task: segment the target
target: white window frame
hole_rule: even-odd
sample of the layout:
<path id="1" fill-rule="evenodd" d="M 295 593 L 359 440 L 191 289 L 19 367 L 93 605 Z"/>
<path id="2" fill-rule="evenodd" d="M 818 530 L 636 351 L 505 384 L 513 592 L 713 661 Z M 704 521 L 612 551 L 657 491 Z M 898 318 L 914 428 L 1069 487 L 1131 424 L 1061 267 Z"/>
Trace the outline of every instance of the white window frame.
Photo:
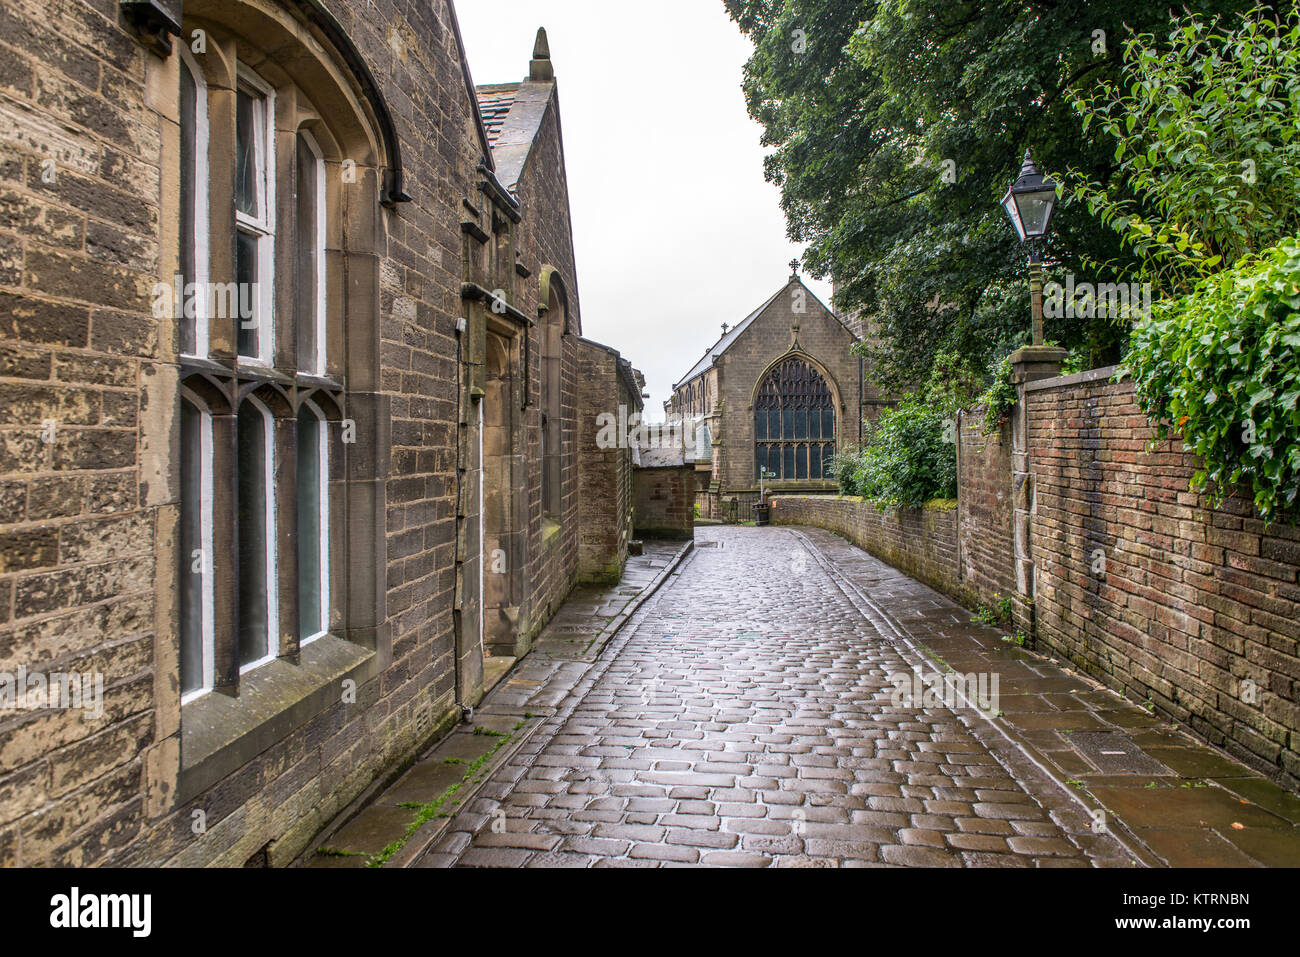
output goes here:
<path id="1" fill-rule="evenodd" d="M 254 153 L 259 183 L 260 208 L 257 216 L 250 216 L 235 207 L 236 230 L 257 237 L 257 276 L 258 290 L 257 313 L 258 355 L 254 357 L 241 356 L 241 361 L 266 366 L 272 365 L 274 350 L 274 270 L 276 217 L 275 90 L 249 68 L 240 63 L 237 72 L 238 86 L 254 95 Z M 257 113 L 259 106 L 264 115 L 259 117 Z"/>
<path id="2" fill-rule="evenodd" d="M 182 401 L 187 401 L 200 414 L 201 432 L 200 523 L 201 528 L 200 545 L 203 563 L 202 592 L 202 659 L 200 687 L 181 695 L 181 705 L 212 692 L 215 682 L 215 600 L 213 526 L 213 456 L 212 415 L 209 406 L 189 389 L 181 388 Z"/>
<path id="3" fill-rule="evenodd" d="M 199 293 L 194 303 L 195 357 L 207 357 L 210 353 L 209 295 L 210 235 L 210 136 L 208 95 L 209 89 L 203 72 L 185 45 L 179 43 L 178 47 L 181 57 L 181 69 L 187 69 L 194 81 L 196 94 L 195 113 L 195 136 L 194 207 L 193 211 L 194 236 L 188 237 L 194 244 L 195 275 L 191 278 Z M 189 309 L 185 288 L 177 291 L 182 298 L 182 310 Z"/>
<path id="4" fill-rule="evenodd" d="M 309 399 L 303 402 L 315 418 L 318 431 L 319 469 L 319 489 L 318 493 L 319 523 L 320 614 L 319 631 L 300 641 L 300 646 L 316 640 L 328 633 L 330 625 L 330 547 L 329 524 L 330 503 L 329 498 L 329 423 L 321 408 Z"/>
<path id="5" fill-rule="evenodd" d="M 302 370 L 319 376 L 326 374 L 327 346 L 326 336 L 327 326 L 327 301 L 326 260 L 327 220 L 326 171 L 323 151 L 314 135 L 308 129 L 300 129 L 299 134 L 307 144 L 315 159 L 316 181 L 316 201 L 315 232 L 316 262 L 314 319 L 316 335 L 315 369 Z"/>
<path id="6" fill-rule="evenodd" d="M 266 592 L 267 610 L 267 654 L 262 658 L 241 666 L 239 670 L 240 676 L 279 658 L 279 604 L 276 556 L 277 524 L 275 518 L 276 514 L 274 440 L 274 418 L 267 407 L 252 395 L 243 400 L 250 403 L 263 417 L 264 433 L 264 481 L 266 556 L 267 588 Z"/>

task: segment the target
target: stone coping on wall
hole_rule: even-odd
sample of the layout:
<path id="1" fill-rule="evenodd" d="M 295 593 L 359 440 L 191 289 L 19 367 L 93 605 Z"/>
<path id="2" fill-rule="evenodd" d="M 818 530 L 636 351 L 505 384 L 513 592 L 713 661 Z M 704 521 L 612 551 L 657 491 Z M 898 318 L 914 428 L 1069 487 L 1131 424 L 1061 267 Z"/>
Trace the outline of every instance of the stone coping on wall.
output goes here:
<path id="1" fill-rule="evenodd" d="M 1109 366 L 1068 375 L 1034 381 L 1024 384 L 1025 392 L 1034 392 L 1044 390 L 1069 387 L 1111 379 L 1121 367 L 1117 365 Z"/>
<path id="2" fill-rule="evenodd" d="M 933 499 L 926 502 L 921 506 L 908 508 L 883 506 L 863 496 L 836 494 L 786 493 L 769 494 L 769 498 L 772 503 L 782 499 L 798 499 L 831 500 L 870 506 L 883 513 L 912 510 L 917 511 L 936 511 L 945 512 L 955 510 L 958 505 L 957 499 Z"/>

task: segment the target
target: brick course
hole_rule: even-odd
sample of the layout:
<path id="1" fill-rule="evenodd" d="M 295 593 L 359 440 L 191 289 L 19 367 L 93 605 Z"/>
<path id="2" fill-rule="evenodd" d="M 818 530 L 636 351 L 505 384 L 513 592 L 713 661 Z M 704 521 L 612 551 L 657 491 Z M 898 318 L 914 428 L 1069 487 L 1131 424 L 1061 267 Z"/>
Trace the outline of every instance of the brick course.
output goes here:
<path id="1" fill-rule="evenodd" d="M 1197 462 L 1176 440 L 1147 449 L 1154 432 L 1134 402 L 1133 385 L 1097 378 L 1090 382 L 1031 389 L 1027 394 L 1030 449 L 1036 499 L 1032 549 L 1040 572 L 1036 597 L 1038 638 L 1043 646 L 1135 700 L 1152 705 L 1249 764 L 1282 777 L 1291 787 L 1300 783 L 1300 624 L 1300 527 L 1258 521 L 1247 501 L 1230 499 L 1217 509 L 1187 487 Z M 1255 702 L 1249 699 L 1247 680 L 1255 683 Z"/>

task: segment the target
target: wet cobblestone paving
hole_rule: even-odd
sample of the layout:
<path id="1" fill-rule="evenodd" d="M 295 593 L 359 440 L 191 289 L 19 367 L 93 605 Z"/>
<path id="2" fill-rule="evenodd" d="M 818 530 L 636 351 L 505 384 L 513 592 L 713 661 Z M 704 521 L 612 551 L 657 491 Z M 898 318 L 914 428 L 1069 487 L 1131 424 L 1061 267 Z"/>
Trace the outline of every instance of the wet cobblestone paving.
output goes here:
<path id="1" fill-rule="evenodd" d="M 419 866 L 646 866 L 679 865 L 798 866 L 1133 866 L 1126 849 L 1106 833 L 1095 833 L 1089 813 L 969 708 L 898 708 L 890 676 L 910 673 L 921 660 L 882 616 L 852 599 L 814 540 L 794 529 L 718 527 L 698 530 L 696 551 L 636 614 L 594 663 L 556 662 L 535 673 L 536 696 L 557 706 L 536 733 L 453 821 Z"/>

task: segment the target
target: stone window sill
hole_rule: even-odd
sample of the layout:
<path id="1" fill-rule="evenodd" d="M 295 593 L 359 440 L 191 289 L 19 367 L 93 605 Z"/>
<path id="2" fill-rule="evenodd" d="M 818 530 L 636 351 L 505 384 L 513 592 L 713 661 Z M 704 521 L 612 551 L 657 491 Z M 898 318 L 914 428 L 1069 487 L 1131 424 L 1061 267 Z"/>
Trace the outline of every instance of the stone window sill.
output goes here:
<path id="1" fill-rule="evenodd" d="M 328 634 L 302 647 L 299 665 L 277 659 L 241 677 L 238 698 L 213 692 L 181 706 L 181 769 L 176 803 L 183 803 L 220 781 L 342 699 L 344 679 L 356 680 L 358 691 L 376 668 L 378 657 L 373 651 Z"/>

